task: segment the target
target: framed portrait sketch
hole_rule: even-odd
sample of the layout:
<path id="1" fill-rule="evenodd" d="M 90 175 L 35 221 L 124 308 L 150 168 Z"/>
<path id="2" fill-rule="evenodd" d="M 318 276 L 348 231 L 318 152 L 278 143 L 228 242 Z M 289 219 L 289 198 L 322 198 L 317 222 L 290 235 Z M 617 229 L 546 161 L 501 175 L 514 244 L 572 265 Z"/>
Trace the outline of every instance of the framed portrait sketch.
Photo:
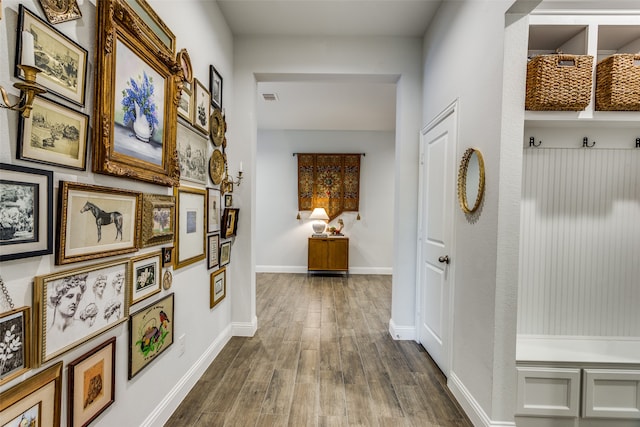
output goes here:
<path id="1" fill-rule="evenodd" d="M 236 235 L 239 210 L 238 208 L 226 208 L 225 207 L 221 222 L 222 232 L 222 238 L 228 238 Z"/>
<path id="2" fill-rule="evenodd" d="M 129 309 L 128 289 L 129 283 L 129 262 L 126 258 L 114 261 L 35 277 L 34 285 L 34 307 L 38 307 L 34 314 L 34 332 L 37 339 L 35 355 L 35 361 L 38 366 L 52 359 L 127 320 Z"/>
<path id="3" fill-rule="evenodd" d="M 59 1 L 51 0 L 40 0 L 40 3 L 44 11 L 48 21 L 52 24 L 56 24 L 81 18 L 82 16 L 77 3 L 77 0 Z"/>
<path id="4" fill-rule="evenodd" d="M 31 365 L 31 345 L 31 328 L 30 323 L 31 317 L 31 312 L 30 307 L 25 306 L 0 314 L 0 358 L 0 385 L 5 383 L 29 370 Z"/>
<path id="5" fill-rule="evenodd" d="M 80 106 L 84 106 L 85 98 L 87 63 L 87 51 L 71 39 L 59 32 L 21 4 L 19 9 L 17 35 L 27 30 L 34 36 L 34 46 L 35 66 L 42 70 L 38 77 L 38 82 L 51 93 Z M 16 66 L 21 63 L 22 53 L 22 37 L 17 37 L 15 77 L 19 78 L 24 80 L 24 72 Z"/>
<path id="6" fill-rule="evenodd" d="M 207 218 L 206 217 L 206 193 L 204 189 L 185 187 L 174 187 L 174 193 L 176 198 L 177 210 L 177 230 L 175 247 L 174 268 L 178 269 L 204 259 L 205 257 L 205 230 Z"/>
<path id="7" fill-rule="evenodd" d="M 115 357 L 116 337 L 113 337 L 68 364 L 68 377 L 67 386 L 68 412 L 67 417 L 69 426 L 73 427 L 80 426 L 87 426 L 115 401 Z"/>
<path id="8" fill-rule="evenodd" d="M 220 230 L 220 189 L 207 188 L 207 228 L 207 233 L 212 233 Z"/>
<path id="9" fill-rule="evenodd" d="M 143 194 L 142 199 L 142 219 L 140 237 L 140 247 L 146 247 L 169 243 L 173 241 L 175 229 L 175 197 L 170 195 L 148 194 Z"/>
<path id="10" fill-rule="evenodd" d="M 59 196 L 58 237 L 56 264 L 64 264 L 132 252 L 138 250 L 138 229 L 142 200 L 142 193 L 126 190 L 64 181 L 60 181 Z"/>
<path id="11" fill-rule="evenodd" d="M 227 269 L 223 268 L 215 272 L 211 273 L 210 278 L 210 308 L 214 308 L 217 304 L 225 298 L 226 294 L 226 270 Z"/>
<path id="12" fill-rule="evenodd" d="M 174 294 L 172 293 L 165 297 L 152 303 L 131 315 L 129 323 L 129 353 L 128 378 L 131 379 L 169 347 L 174 343 Z"/>
<path id="13" fill-rule="evenodd" d="M 178 83 L 182 80 L 179 67 L 175 60 L 175 53 L 163 45 L 157 45 L 152 38 L 138 36 L 154 33 L 127 3 L 117 0 L 104 0 L 97 3 L 98 23 L 96 78 L 96 92 L 94 112 L 95 124 L 93 138 L 93 171 L 95 172 L 151 182 L 159 185 L 172 186 L 178 183 L 179 169 L 175 148 L 177 109 L 180 98 Z"/>
<path id="14" fill-rule="evenodd" d="M 173 263 L 173 247 L 163 247 L 162 250 L 162 266 L 165 267 L 170 267 Z"/>
<path id="15" fill-rule="evenodd" d="M 161 251 L 157 251 L 152 253 L 141 255 L 130 259 L 130 275 L 131 279 L 130 296 L 130 305 L 135 304 L 161 291 Z"/>
<path id="16" fill-rule="evenodd" d="M 208 260 L 207 265 L 208 269 L 212 269 L 218 267 L 219 261 L 219 249 L 220 235 L 217 233 L 208 236 Z"/>
<path id="17" fill-rule="evenodd" d="M 61 423 L 62 372 L 63 362 L 61 361 L 5 391 L 0 394 L 0 419 L 3 427 L 23 426 L 52 427 L 59 427 Z"/>
<path id="18" fill-rule="evenodd" d="M 177 139 L 177 147 L 180 169 L 180 179 L 203 185 L 207 184 L 208 143 L 207 139 L 190 127 L 178 122 Z"/>
<path id="19" fill-rule="evenodd" d="M 220 250 L 219 263 L 220 267 L 223 267 L 227 265 L 230 261 L 231 241 L 224 241 L 220 246 Z"/>
<path id="20" fill-rule="evenodd" d="M 222 97 L 223 81 L 222 77 L 213 65 L 210 65 L 210 84 L 211 102 L 217 109 L 222 109 Z"/>
<path id="21" fill-rule="evenodd" d="M 89 116 L 66 107 L 60 104 L 42 97 L 35 96 L 32 111 L 29 119 L 19 115 L 19 132 L 16 157 L 23 160 L 80 170 L 86 170 L 86 155 L 89 126 Z"/>
<path id="22" fill-rule="evenodd" d="M 53 172 L 49 171 L 8 164 L 0 163 L 0 261 L 16 259 L 49 254 L 53 253 Z"/>
<path id="23" fill-rule="evenodd" d="M 209 127 L 210 113 L 210 96 L 209 92 L 199 80 L 194 78 L 194 116 L 193 123 L 196 128 L 208 136 L 210 131 Z"/>

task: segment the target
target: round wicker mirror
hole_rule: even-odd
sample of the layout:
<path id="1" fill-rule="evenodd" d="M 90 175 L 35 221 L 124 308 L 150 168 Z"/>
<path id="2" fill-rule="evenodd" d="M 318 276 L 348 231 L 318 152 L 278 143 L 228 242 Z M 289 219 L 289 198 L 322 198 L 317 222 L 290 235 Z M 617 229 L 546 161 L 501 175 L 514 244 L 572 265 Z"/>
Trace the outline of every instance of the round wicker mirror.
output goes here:
<path id="1" fill-rule="evenodd" d="M 461 161 L 458 176 L 458 198 L 461 209 L 467 214 L 474 213 L 480 206 L 483 198 L 485 185 L 485 174 L 483 157 L 480 151 L 474 148 L 470 148 L 465 151 Z"/>

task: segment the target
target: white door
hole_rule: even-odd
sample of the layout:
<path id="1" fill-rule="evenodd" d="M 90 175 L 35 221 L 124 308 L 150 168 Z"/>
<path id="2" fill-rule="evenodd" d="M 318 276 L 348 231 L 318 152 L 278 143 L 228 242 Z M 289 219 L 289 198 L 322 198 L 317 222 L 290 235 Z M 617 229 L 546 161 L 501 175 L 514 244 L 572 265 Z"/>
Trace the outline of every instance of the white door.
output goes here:
<path id="1" fill-rule="evenodd" d="M 421 142 L 419 238 L 418 245 L 418 294 L 417 303 L 419 340 L 443 372 L 448 378 L 451 362 L 452 287 L 451 266 L 454 261 L 451 257 L 451 250 L 453 231 L 453 218 L 456 199 L 455 181 L 457 170 L 455 163 L 456 131 L 456 111 L 454 103 L 422 131 Z"/>

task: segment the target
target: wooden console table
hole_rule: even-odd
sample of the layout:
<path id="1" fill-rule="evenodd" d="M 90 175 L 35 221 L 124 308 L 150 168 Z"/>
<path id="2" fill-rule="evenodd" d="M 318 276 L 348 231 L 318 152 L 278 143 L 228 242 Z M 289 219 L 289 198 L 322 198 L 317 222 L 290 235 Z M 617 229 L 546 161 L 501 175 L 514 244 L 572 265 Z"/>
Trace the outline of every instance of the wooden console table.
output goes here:
<path id="1" fill-rule="evenodd" d="M 308 240 L 308 272 L 318 271 L 337 272 L 345 272 L 348 276 L 349 262 L 349 239 L 345 237 L 310 237 Z"/>

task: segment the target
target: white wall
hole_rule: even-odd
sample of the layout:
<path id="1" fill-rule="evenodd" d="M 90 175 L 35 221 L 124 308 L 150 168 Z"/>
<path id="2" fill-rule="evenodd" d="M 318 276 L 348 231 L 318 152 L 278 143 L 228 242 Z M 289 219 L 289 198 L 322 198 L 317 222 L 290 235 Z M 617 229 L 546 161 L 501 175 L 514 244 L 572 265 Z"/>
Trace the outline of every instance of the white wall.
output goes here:
<path id="1" fill-rule="evenodd" d="M 301 220 L 297 220 L 297 158 L 291 153 L 366 153 L 361 159 L 360 188 L 360 221 L 356 220 L 357 212 L 346 212 L 339 216 L 345 223 L 343 233 L 350 238 L 349 266 L 351 274 L 392 274 L 393 216 L 394 132 L 334 131 L 276 131 L 264 130 L 258 132 L 256 172 L 256 271 L 307 273 L 307 239 L 312 232 L 308 211 L 301 212 Z M 330 225 L 337 225 L 338 217 Z"/>
<path id="2" fill-rule="evenodd" d="M 185 335 L 185 353 L 180 356 L 178 344 L 171 346 L 132 380 L 127 380 L 128 340 L 127 323 L 118 326 L 44 365 L 43 369 L 61 359 L 66 364 L 88 351 L 109 337 L 116 336 L 116 401 L 91 425 L 106 426 L 161 425 L 231 335 L 231 299 L 238 297 L 230 286 L 226 299 L 213 310 L 209 310 L 209 274 L 204 261 L 175 271 L 173 285 L 169 292 L 163 291 L 160 297 L 172 291 L 175 295 L 175 338 Z M 209 64 L 214 64 L 224 78 L 224 103 L 229 106 L 233 103 L 232 35 L 214 2 L 182 2 L 179 7 L 175 2 L 151 0 L 150 4 L 176 35 L 178 50 L 183 47 L 188 48 L 195 76 L 208 86 Z M 34 276 L 100 262 L 105 259 L 62 267 L 54 265 L 54 257 L 50 255 L 3 262 L 1 275 L 16 306 L 31 305 L 32 281 Z M 44 16 L 39 2 L 34 0 L 21 1 L 5 0 L 2 5 L 4 18 L 0 21 L 0 84 L 12 93 L 14 56 L 18 5 L 21 3 L 40 16 Z M 78 20 L 54 26 L 88 50 L 87 100 L 83 112 L 92 115 L 96 19 L 95 1 L 79 1 L 83 17 Z M 52 166 L 42 166 L 54 171 L 54 184 L 56 193 L 60 179 L 160 194 L 171 194 L 171 189 L 126 179 L 95 174 L 90 171 L 91 156 L 88 171 L 79 172 Z M 2 109 L 0 115 L 0 161 L 38 168 L 37 164 L 15 160 L 17 133 L 17 113 Z M 66 425 L 66 367 L 63 385 L 62 424 Z M 1 387 L 3 391 L 37 372 L 33 370 Z M 141 308 L 152 300 L 148 299 L 132 308 Z M 142 253 L 158 249 L 154 247 L 138 251 Z M 233 267 L 227 279 L 233 281 Z M 231 255 L 241 256 L 234 248 Z M 89 153 L 93 142 L 89 141 Z"/>

